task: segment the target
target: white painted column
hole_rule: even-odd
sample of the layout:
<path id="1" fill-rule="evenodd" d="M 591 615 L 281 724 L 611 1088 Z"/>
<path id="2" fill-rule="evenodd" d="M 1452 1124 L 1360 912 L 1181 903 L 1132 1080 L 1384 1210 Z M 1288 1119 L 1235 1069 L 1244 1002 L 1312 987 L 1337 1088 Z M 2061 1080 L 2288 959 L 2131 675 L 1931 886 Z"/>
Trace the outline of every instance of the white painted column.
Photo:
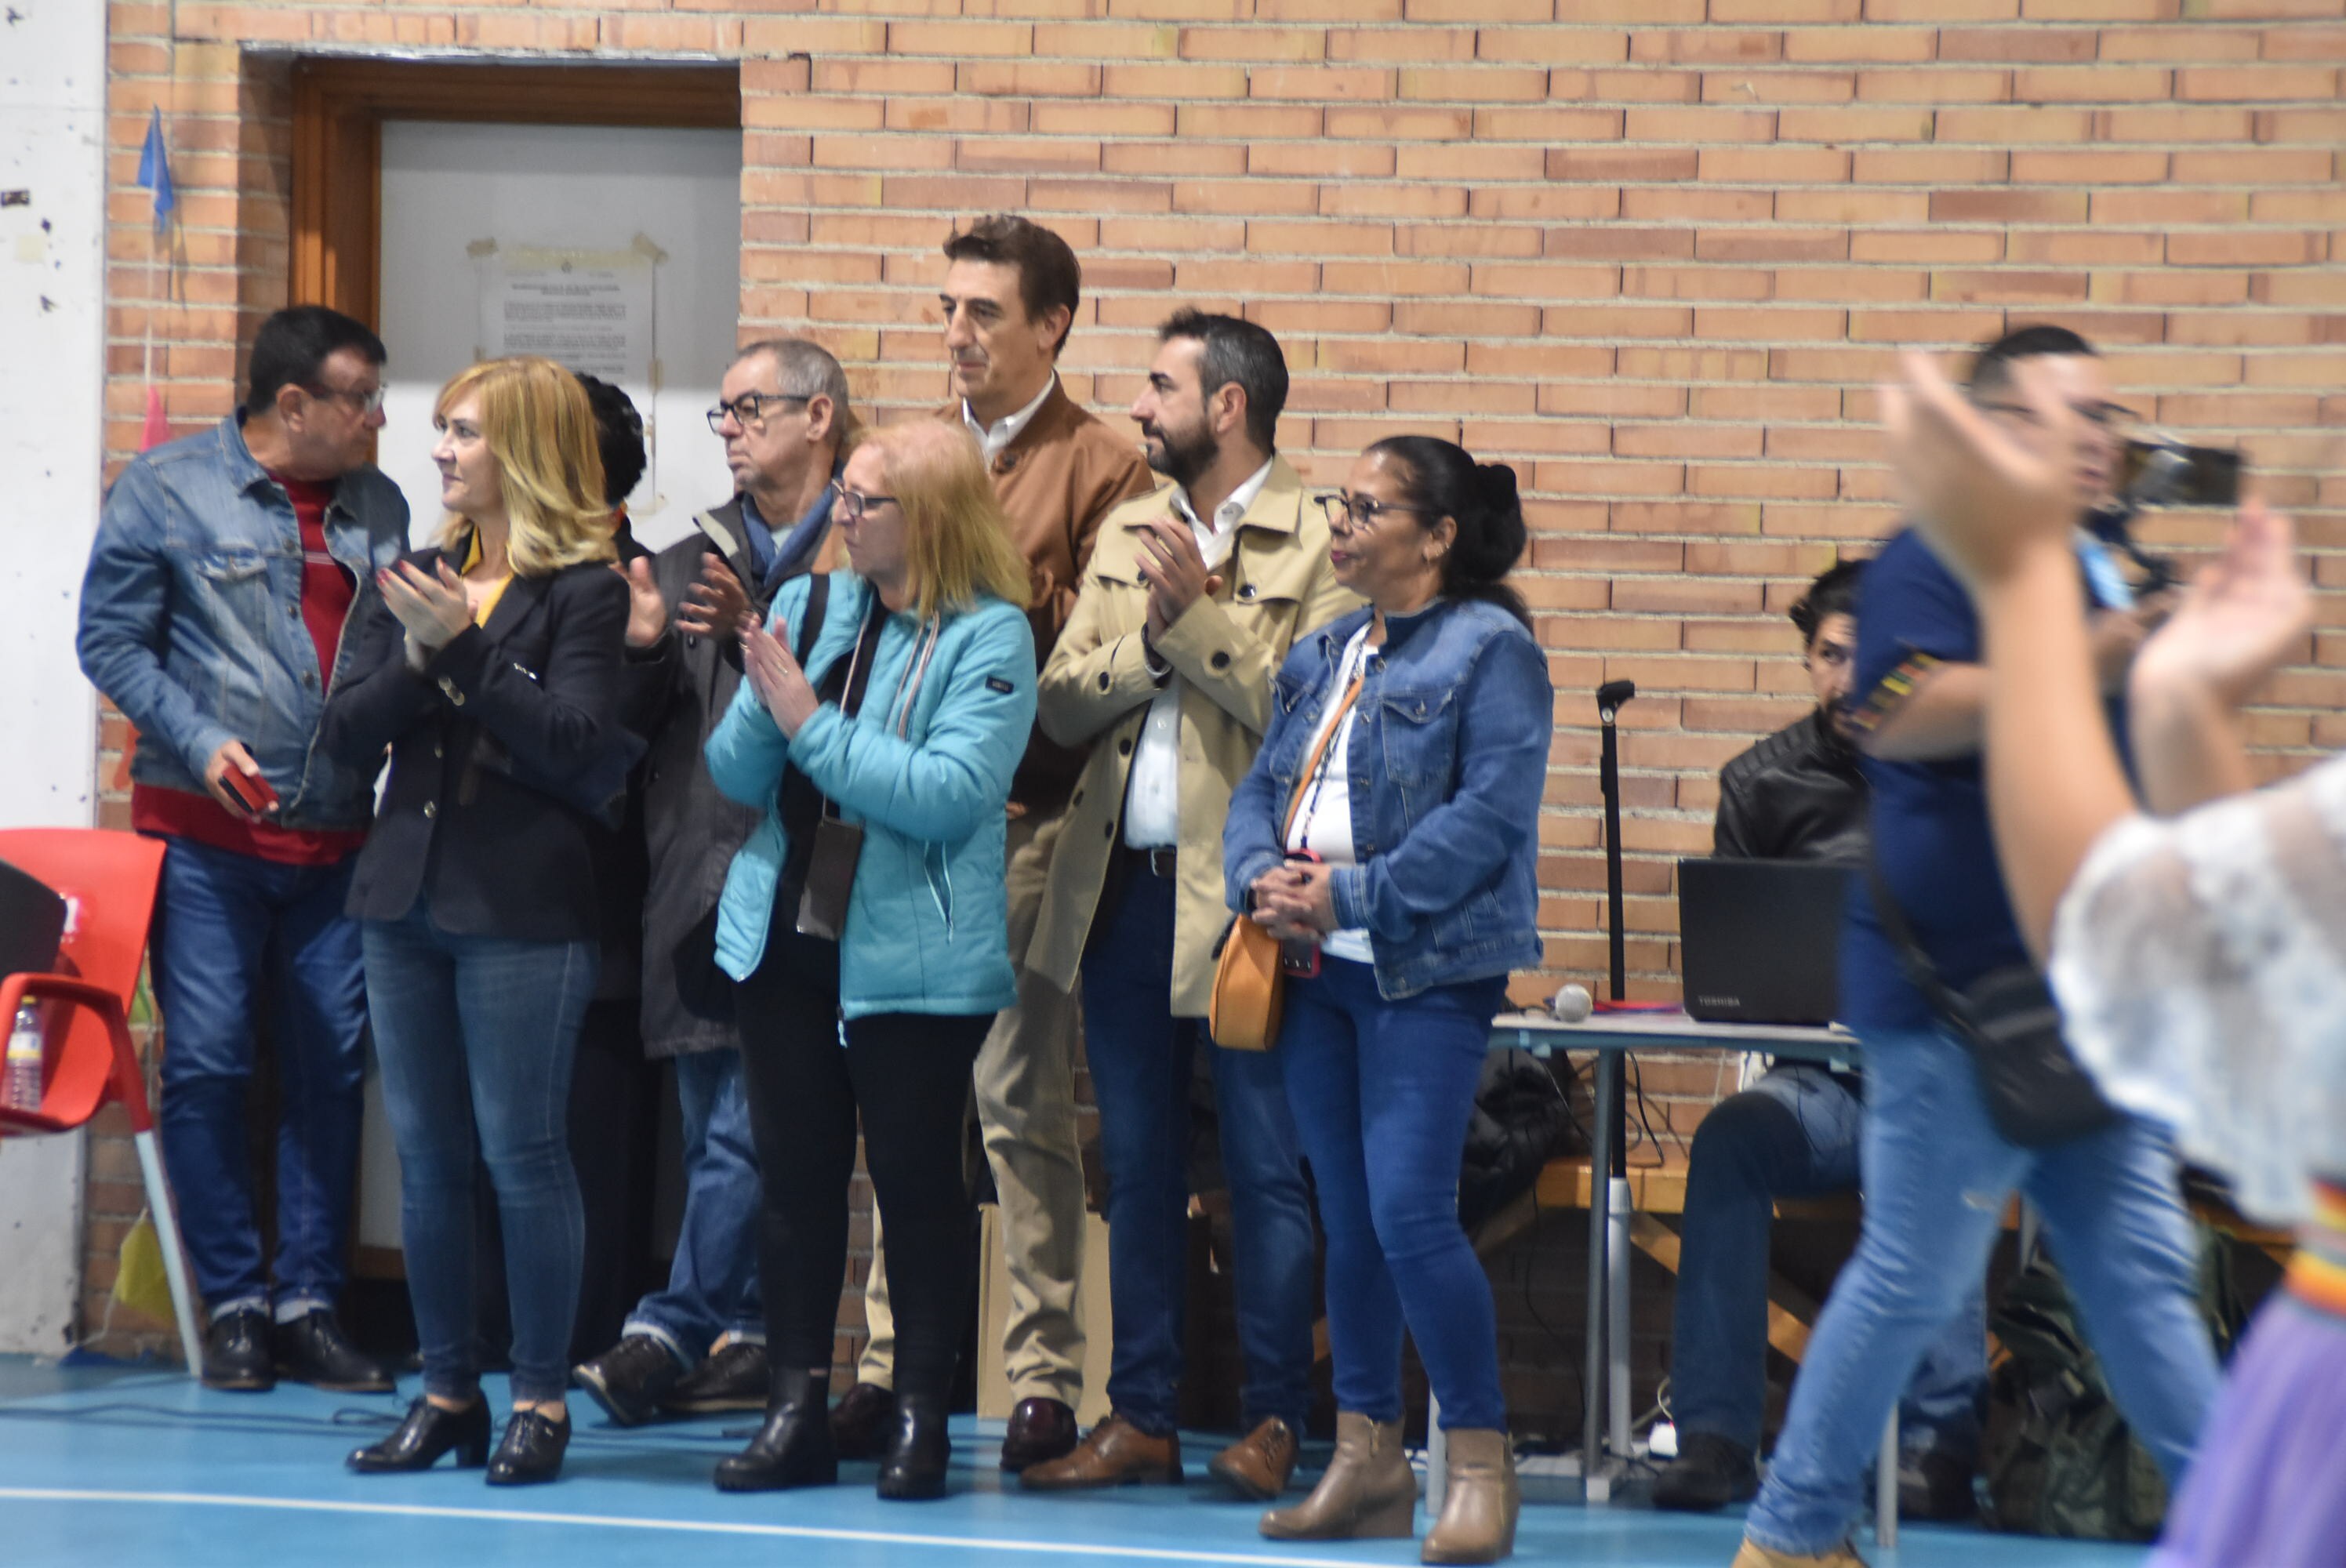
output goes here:
<path id="1" fill-rule="evenodd" d="M 76 0 L 18 0 L 6 26 L 6 70 L 0 74 L 0 341 L 8 345 L 0 403 L 0 825 L 87 827 L 96 820 L 97 697 L 78 670 L 73 648 L 79 581 L 95 528 L 101 484 L 104 374 L 106 5 Z M 0 1143 L 0 1352 L 59 1352 L 66 1347 L 80 1287 L 84 1141 L 80 1134 Z"/>

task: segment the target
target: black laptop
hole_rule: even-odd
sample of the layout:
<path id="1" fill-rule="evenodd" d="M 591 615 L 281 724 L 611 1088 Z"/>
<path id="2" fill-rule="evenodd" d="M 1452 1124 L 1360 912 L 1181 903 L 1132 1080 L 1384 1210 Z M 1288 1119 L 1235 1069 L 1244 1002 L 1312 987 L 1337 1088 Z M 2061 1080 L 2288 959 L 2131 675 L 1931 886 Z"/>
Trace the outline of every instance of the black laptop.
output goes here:
<path id="1" fill-rule="evenodd" d="M 1685 1011 L 1698 1020 L 1771 1024 L 1816 1025 L 1831 1022 L 1838 1010 L 1837 962 L 1843 906 L 1853 868 L 1822 862 L 1688 858 L 1678 861 Z"/>
<path id="2" fill-rule="evenodd" d="M 66 913 L 65 901 L 45 883 L 5 861 L 0 861 L 0 975 L 20 972 L 50 972 L 56 968 Z M 0 1019 L 0 1029 L 7 1028 L 9 1021 Z"/>

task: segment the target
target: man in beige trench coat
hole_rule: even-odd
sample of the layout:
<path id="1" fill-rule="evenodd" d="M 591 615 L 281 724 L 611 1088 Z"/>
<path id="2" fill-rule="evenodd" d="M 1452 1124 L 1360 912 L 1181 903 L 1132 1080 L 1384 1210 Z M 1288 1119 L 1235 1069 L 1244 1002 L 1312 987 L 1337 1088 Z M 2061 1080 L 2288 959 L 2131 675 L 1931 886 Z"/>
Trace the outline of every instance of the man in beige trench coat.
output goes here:
<path id="1" fill-rule="evenodd" d="M 1165 323 L 1148 385 L 1134 406 L 1151 466 L 1173 483 L 1112 513 L 1100 531 L 1073 614 L 1042 675 L 1037 707 L 1044 732 L 1065 745 L 1091 747 L 1052 869 L 1028 963 L 1045 980 L 1072 989 L 1079 972 L 1106 1169 L 1114 1346 L 1107 1388 L 1112 1410 L 1071 1454 L 1024 1471 L 1026 1490 L 1054 1491 L 1182 1479 L 1176 1420 L 1186 1291 L 1189 1081 L 1209 996 L 1216 943 L 1225 925 L 1220 844 L 1230 794 L 1251 763 L 1271 710 L 1274 676 L 1294 640 L 1354 604 L 1331 576 L 1327 524 L 1272 443 L 1289 382 L 1282 353 L 1268 331 L 1238 319 L 1182 311 Z M 1314 1288 L 1310 1203 L 1277 1058 L 1265 1053 L 1211 1052 L 1222 1158 L 1231 1191 L 1245 1436 L 1210 1461 L 1210 1473 L 1240 1496 L 1268 1500 L 1287 1486 L 1309 1399 Z"/>

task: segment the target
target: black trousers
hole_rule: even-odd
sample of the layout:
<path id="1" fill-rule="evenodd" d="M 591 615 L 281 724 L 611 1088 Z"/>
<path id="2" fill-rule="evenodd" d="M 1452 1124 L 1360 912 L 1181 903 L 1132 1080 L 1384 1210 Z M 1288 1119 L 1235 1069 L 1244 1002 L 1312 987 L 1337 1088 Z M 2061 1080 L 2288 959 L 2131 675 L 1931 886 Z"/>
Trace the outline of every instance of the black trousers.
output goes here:
<path id="1" fill-rule="evenodd" d="M 779 911 L 764 960 L 737 996 L 745 1094 L 764 1186 L 760 1263 L 772 1366 L 814 1370 L 830 1368 L 849 1244 L 849 1200 L 860 1113 L 867 1168 L 887 1237 L 887 1280 L 897 1335 L 896 1390 L 943 1400 L 951 1389 L 974 1274 L 971 1199 L 960 1154 L 974 1060 L 994 1015 L 879 1014 L 849 1021 L 840 1035 L 837 943 L 797 935 Z"/>
<path id="2" fill-rule="evenodd" d="M 667 1280 L 653 1257 L 654 1200 L 658 1186 L 658 1139 L 663 1085 L 662 1064 L 644 1057 L 638 997 L 596 1000 L 587 1010 L 574 1064 L 569 1114 L 569 1141 L 586 1220 L 584 1266 L 573 1347 L 573 1361 L 587 1359 L 614 1346 L 640 1296 Z"/>

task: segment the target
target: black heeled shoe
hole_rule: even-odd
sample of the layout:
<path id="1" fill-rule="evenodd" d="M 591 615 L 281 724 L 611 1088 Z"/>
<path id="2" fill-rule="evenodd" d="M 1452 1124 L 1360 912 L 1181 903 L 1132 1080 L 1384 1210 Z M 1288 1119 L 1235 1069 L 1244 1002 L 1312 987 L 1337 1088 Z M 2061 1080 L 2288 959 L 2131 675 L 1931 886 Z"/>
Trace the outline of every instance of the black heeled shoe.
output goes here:
<path id="1" fill-rule="evenodd" d="M 558 1477 L 572 1428 L 567 1418 L 556 1420 L 536 1410 L 515 1410 L 494 1457 L 489 1461 L 486 1481 L 489 1485 L 506 1486 L 550 1482 Z"/>
<path id="2" fill-rule="evenodd" d="M 721 1492 L 751 1492 L 836 1484 L 839 1464 L 829 1421 L 827 1374 L 818 1376 L 801 1369 L 774 1369 L 768 1413 L 761 1430 L 742 1452 L 719 1461 L 713 1481 Z"/>
<path id="3" fill-rule="evenodd" d="M 355 1450 L 346 1458 L 349 1468 L 362 1473 L 414 1472 L 431 1468 L 443 1455 L 454 1451 L 458 1468 L 479 1468 L 487 1460 L 489 1423 L 486 1402 L 476 1396 L 474 1403 L 459 1410 L 448 1410 L 422 1396 L 414 1400 L 403 1421 L 382 1441 Z"/>
<path id="4" fill-rule="evenodd" d="M 883 1499 L 904 1501 L 933 1500 L 946 1495 L 951 1447 L 944 1400 L 931 1396 L 900 1392 L 894 1418 L 884 1430 L 882 1456 L 877 1483 L 877 1494 Z"/>

